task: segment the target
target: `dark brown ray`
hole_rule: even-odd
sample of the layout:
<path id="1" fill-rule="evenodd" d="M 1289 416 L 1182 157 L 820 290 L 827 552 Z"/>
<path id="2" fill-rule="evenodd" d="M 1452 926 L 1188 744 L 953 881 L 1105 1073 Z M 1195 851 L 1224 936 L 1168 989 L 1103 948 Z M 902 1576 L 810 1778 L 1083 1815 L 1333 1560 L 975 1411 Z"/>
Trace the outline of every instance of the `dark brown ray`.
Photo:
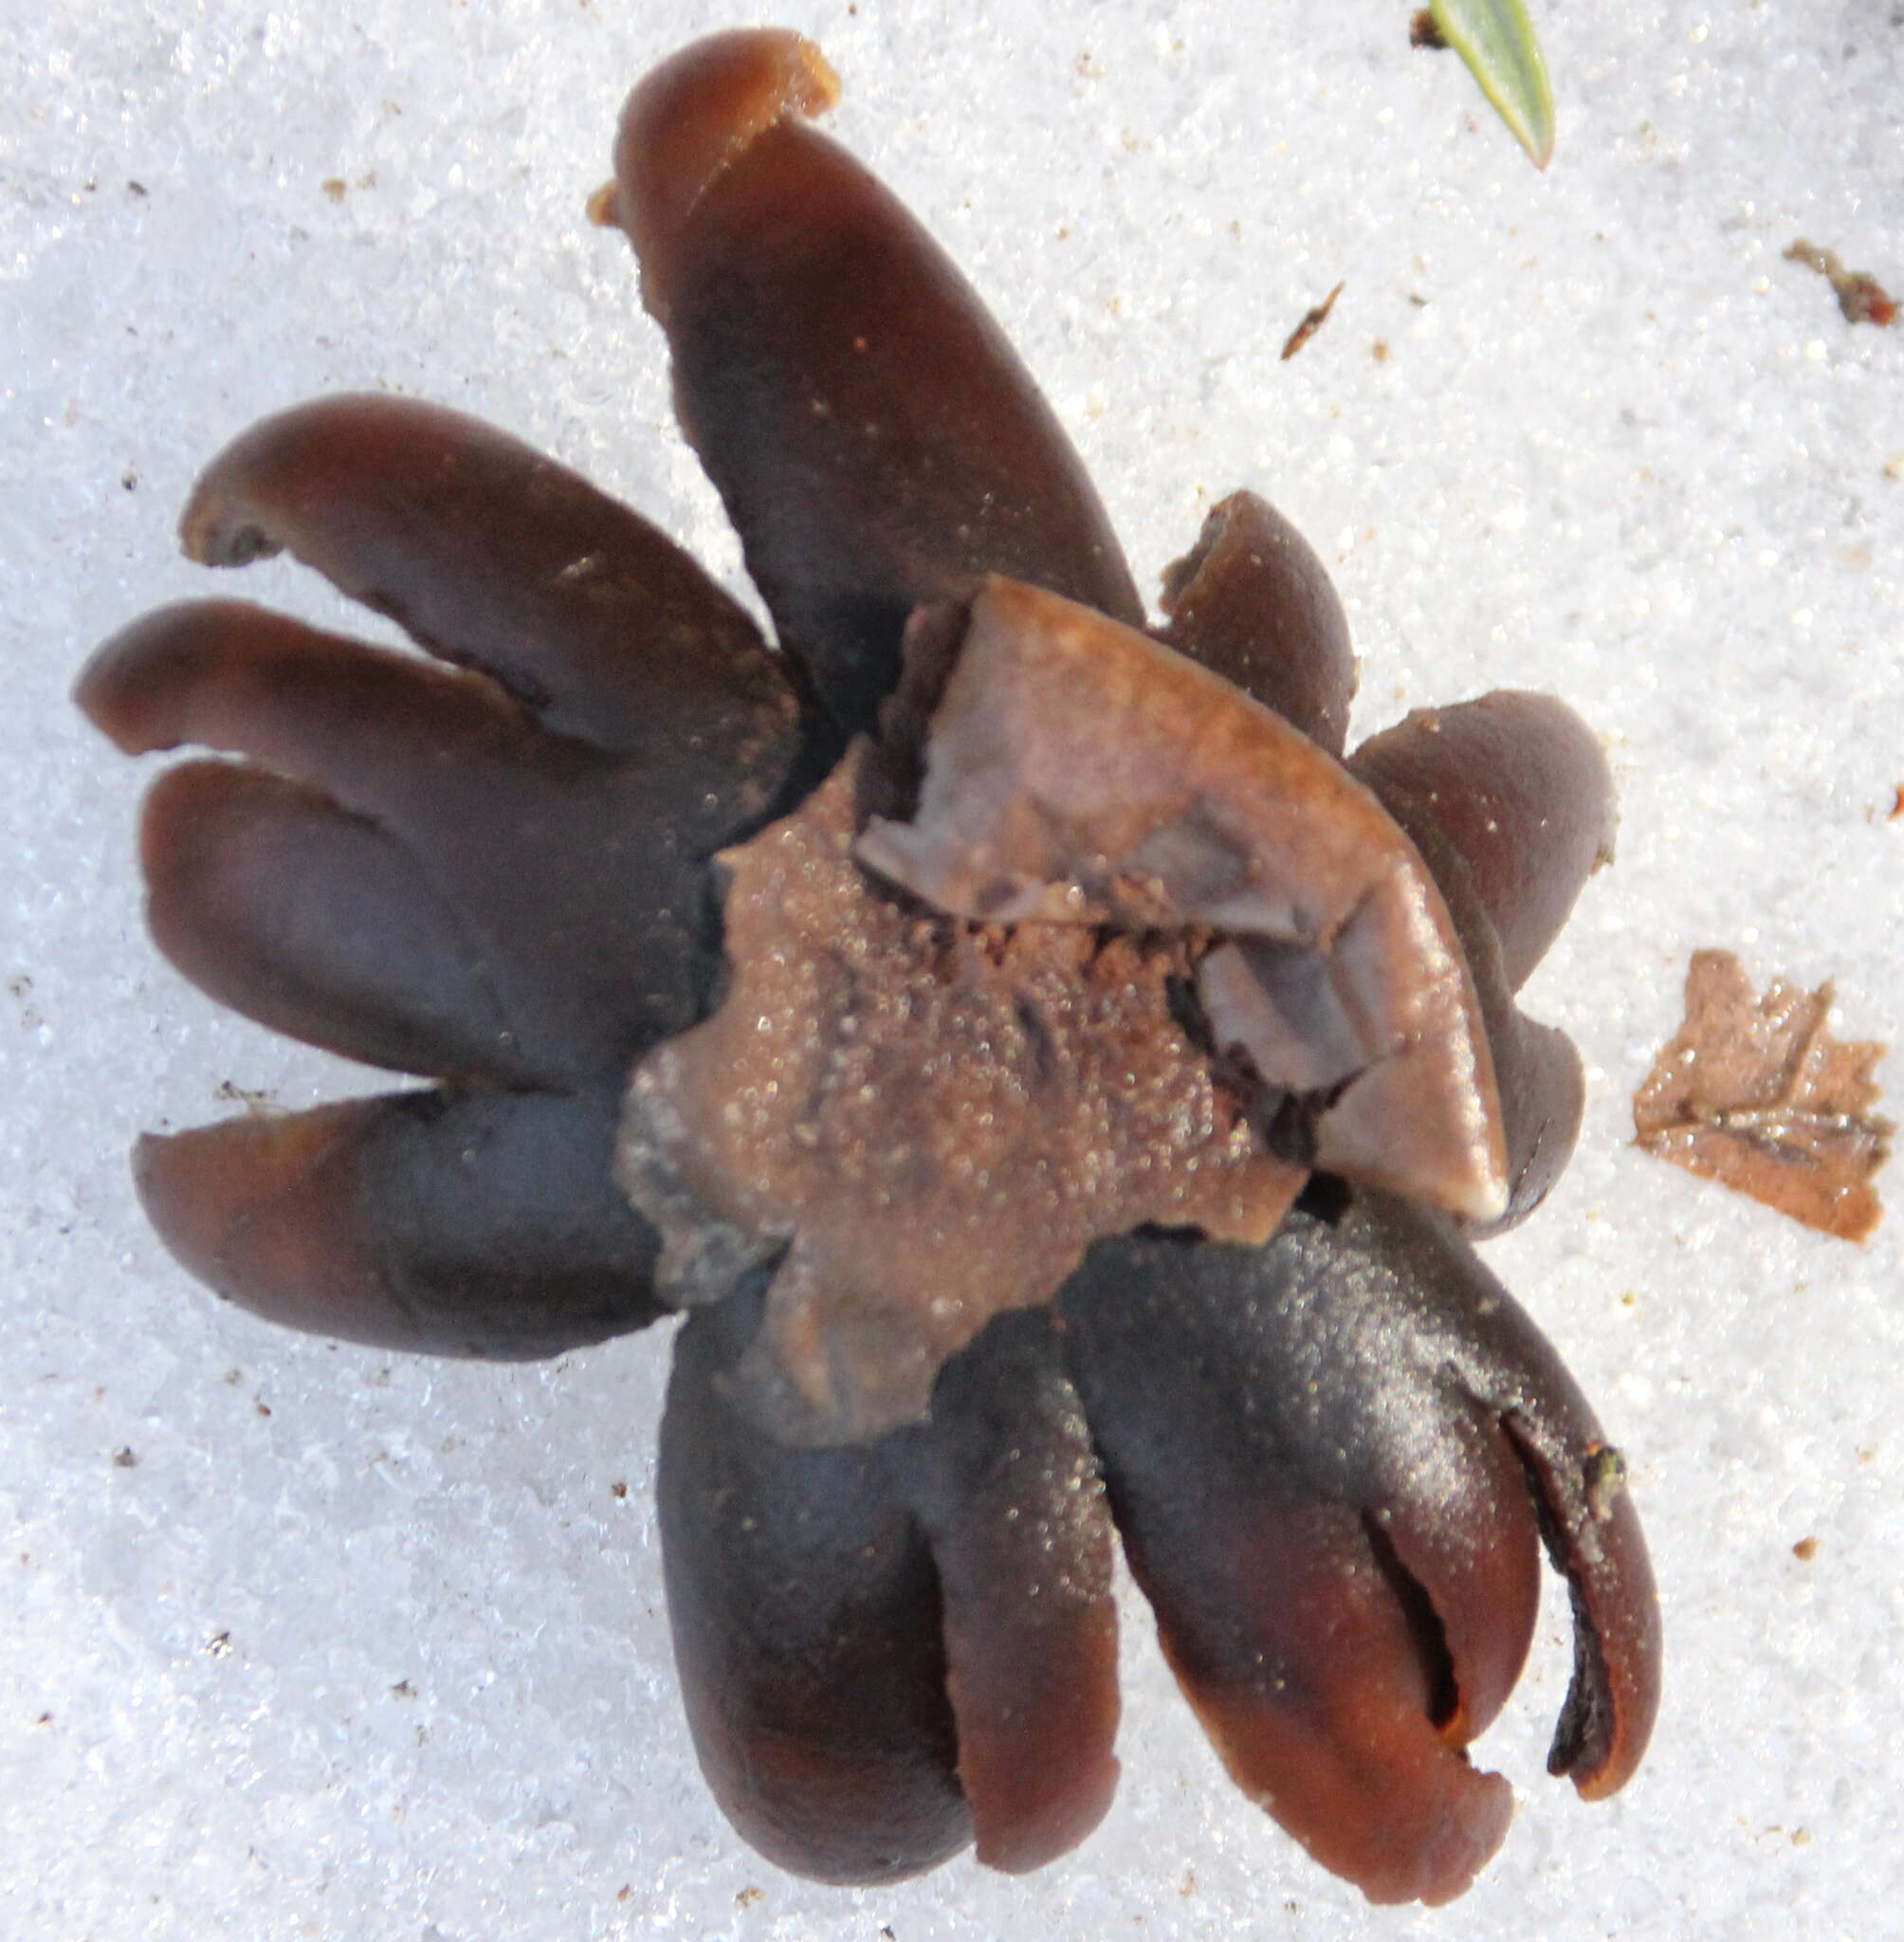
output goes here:
<path id="1" fill-rule="evenodd" d="M 433 405 L 388 396 L 345 394 L 300 405 L 254 425 L 216 457 L 198 481 L 180 524 L 185 552 L 210 566 L 238 566 L 285 548 L 365 605 L 393 617 L 430 652 L 492 676 L 552 730 L 653 761 L 685 742 L 705 745 L 757 788 L 776 786 L 794 744 L 794 705 L 785 681 L 744 612 L 660 530 L 529 447 L 472 418 Z"/>
<path id="2" fill-rule="evenodd" d="M 1030 1872 L 1070 1850 L 1092 1831 L 1109 1805 L 1119 1771 L 1112 1749 L 1118 1716 L 1116 1611 L 1111 1593 L 1112 1528 L 1079 1402 L 1064 1368 L 1050 1313 L 1041 1310 L 1002 1316 L 945 1368 L 935 1390 L 931 1423 L 890 1438 L 886 1447 L 897 1487 L 928 1535 L 943 1598 L 948 1686 L 957 1729 L 959 1779 L 971 1806 L 979 1860 L 1008 1872 Z"/>
<path id="3" fill-rule="evenodd" d="M 221 1296 L 264 1317 L 300 1329 L 395 1349 L 511 1360 L 547 1356 L 646 1326 L 663 1311 L 650 1289 L 655 1237 L 613 1190 L 608 1172 L 613 1098 L 423 1091 L 345 1102 L 294 1114 L 258 1114 L 138 1144 L 134 1170 L 148 1217 L 180 1264 Z"/>
<path id="4" fill-rule="evenodd" d="M 1461 860 L 1500 943 L 1503 972 L 1510 991 L 1519 989 L 1557 935 L 1590 872 L 1612 858 L 1616 823 L 1612 780 L 1597 739 L 1571 708 L 1548 695 L 1500 689 L 1461 705 L 1420 710 L 1358 746 L 1348 764 L 1414 834 L 1424 822 L 1439 827 Z"/>
<path id="5" fill-rule="evenodd" d="M 901 629 L 915 605 L 969 592 L 985 573 L 1012 574 L 1136 623 L 1142 609 L 1102 507 L 1049 406 L 963 278 L 898 201 L 854 160 L 797 119 L 828 106 L 837 86 L 816 49 L 785 31 L 722 34 L 691 46 L 643 80 L 627 102 L 616 148 L 616 190 L 605 206 L 643 252 L 643 298 L 669 335 L 678 413 L 743 540 L 749 571 L 772 610 L 783 648 L 808 669 L 820 698 L 844 731 L 867 729 L 898 677 Z"/>
<path id="6" fill-rule="evenodd" d="M 691 1314 L 679 1335 L 661 1438 L 659 1508 L 669 1615 L 687 1716 L 708 1786 L 740 1834 L 776 1864 L 813 1878 L 839 1883 L 892 1881 L 936 1865 L 971 1842 L 972 1817 L 957 1779 L 958 1737 L 949 1697 L 939 1584 L 925 1537 L 893 1489 L 878 1449 L 791 1450 L 751 1426 L 724 1398 L 722 1378 L 753 1322 L 742 1298 Z"/>
<path id="7" fill-rule="evenodd" d="M 241 764 L 203 761 L 171 769 L 147 794 L 141 827 L 141 859 L 148 888 L 147 919 L 155 941 L 176 968 L 206 993 L 249 1018 L 315 1046 L 393 1071 L 523 1085 L 564 1060 L 564 1049 L 540 1046 L 534 1018 L 521 1018 L 487 976 L 468 931 L 408 850 L 374 822 L 349 815 L 310 788 Z"/>
<path id="8" fill-rule="evenodd" d="M 1237 491 L 1211 510 L 1193 551 L 1165 570 L 1162 606 L 1169 621 L 1159 637 L 1271 708 L 1333 756 L 1343 754 L 1357 675 L 1346 616 L 1323 563 L 1302 535 L 1272 506 L 1250 491 Z"/>
<path id="9" fill-rule="evenodd" d="M 626 1063 L 649 1041 L 692 1022 L 712 961 L 705 861 L 734 826 L 737 791 L 701 786 L 731 774 L 726 752 L 684 749 L 655 765 L 615 761 L 578 742 L 545 734 L 488 680 L 355 643 L 242 603 L 204 602 L 164 609 L 131 625 L 99 650 L 79 684 L 79 703 L 124 749 L 139 753 L 192 742 L 248 756 L 327 793 L 350 815 L 376 828 L 431 894 L 417 906 L 414 940 L 399 897 L 365 886 L 357 924 L 307 962 L 293 958 L 320 922 L 312 911 L 278 936 L 260 924 L 243 948 L 248 980 L 273 968 L 285 986 L 318 992 L 327 957 L 368 966 L 389 951 L 396 984 L 405 955 L 451 952 L 450 928 L 463 938 L 463 983 L 487 992 L 490 1010 L 515 1036 L 497 1071 L 568 1085 Z M 312 807 L 303 817 L 325 847 L 308 858 L 284 853 L 286 869 L 341 871 L 347 837 Z M 205 888 L 186 885 L 179 866 L 174 890 L 211 924 L 213 952 L 229 941 Z M 274 892 L 260 880 L 255 909 L 271 915 Z M 266 1021 L 300 1032 L 294 1020 L 273 1014 Z M 331 1006 L 341 1014 L 353 984 Z"/>
<path id="10" fill-rule="evenodd" d="M 1642 1752 L 1658 1697 L 1658 1630 L 1653 1582 L 1616 1457 L 1552 1351 L 1440 1215 L 1382 1195 L 1359 1193 L 1336 1223 L 1299 1213 L 1259 1252 L 1149 1236 L 1099 1244 L 1065 1294 L 1066 1341 L 1134 1572 L 1155 1606 L 1165 1649 L 1236 1778 L 1322 1860 L 1379 1900 L 1446 1901 L 1461 1892 L 1504 1834 L 1510 1804 L 1504 1783 L 1471 1768 L 1461 1749 L 1492 1717 L 1517 1675 L 1533 1622 L 1536 1532 L 1575 1589 L 1577 1676 L 1556 1740 L 1554 1764 L 1592 1796 L 1622 1785 Z"/>

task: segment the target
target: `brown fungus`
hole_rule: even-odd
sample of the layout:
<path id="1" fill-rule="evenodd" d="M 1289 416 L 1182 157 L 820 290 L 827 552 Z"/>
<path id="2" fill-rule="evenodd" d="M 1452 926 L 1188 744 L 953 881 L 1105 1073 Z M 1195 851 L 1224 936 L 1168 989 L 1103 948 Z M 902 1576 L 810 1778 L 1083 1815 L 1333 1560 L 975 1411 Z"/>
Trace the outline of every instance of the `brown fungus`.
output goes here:
<path id="1" fill-rule="evenodd" d="M 209 747 L 154 785 L 142 833 L 153 933 L 182 972 L 249 1017 L 434 1086 L 142 1141 L 135 1169 L 151 1219 L 186 1268 L 240 1306 L 299 1328 L 430 1353 L 545 1356 L 682 1311 L 660 1439 L 662 1556 L 687 1716 L 709 1786 L 742 1834 L 783 1866 L 831 1881 L 891 1880 L 973 1845 L 994 1867 L 1039 1867 L 1090 1833 L 1117 1778 L 1113 1543 L 1120 1537 L 1177 1675 L 1236 1779 L 1323 1862 L 1383 1900 L 1457 1896 L 1503 1837 L 1510 1796 L 1465 1753 L 1512 1688 L 1531 1629 L 1540 1543 L 1572 1585 L 1578 1662 L 1550 1763 L 1591 1797 L 1619 1787 L 1641 1756 L 1658 1695 L 1657 1612 L 1621 1463 L 1544 1340 L 1474 1255 L 1467 1237 L 1529 1213 L 1565 1163 L 1580 1121 L 1579 1060 L 1513 1001 L 1611 838 L 1611 791 L 1594 741 L 1558 703 L 1508 693 L 1418 716 L 1344 756 L 1355 669 L 1340 605 L 1314 553 L 1259 499 L 1225 500 L 1166 583 L 1152 634 L 1096 496 L 1050 410 L 963 279 L 883 188 L 803 119 L 833 100 L 832 70 L 796 34 L 744 31 L 690 46 L 634 90 L 596 214 L 627 229 L 671 351 L 680 417 L 734 519 L 775 642 L 661 533 L 517 441 L 436 407 L 362 396 L 299 406 L 244 434 L 204 474 L 183 522 L 188 553 L 223 568 L 284 549 L 402 628 L 439 666 L 224 600 L 163 609 L 109 641 L 81 678 L 79 702 L 127 752 Z"/>

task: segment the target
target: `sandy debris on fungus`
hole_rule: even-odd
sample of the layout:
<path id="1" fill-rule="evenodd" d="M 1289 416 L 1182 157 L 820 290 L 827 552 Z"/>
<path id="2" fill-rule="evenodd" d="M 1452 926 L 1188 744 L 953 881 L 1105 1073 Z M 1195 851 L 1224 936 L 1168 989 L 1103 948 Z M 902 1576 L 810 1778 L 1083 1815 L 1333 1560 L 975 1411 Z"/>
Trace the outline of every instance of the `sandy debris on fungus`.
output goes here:
<path id="1" fill-rule="evenodd" d="M 1637 1144 L 1657 1156 L 1751 1197 L 1809 1227 L 1859 1242 L 1874 1231 L 1882 1211 L 1871 1178 L 1887 1156 L 1892 1125 L 1874 1112 L 1880 1093 L 1871 1072 L 1889 1048 L 1875 1042 L 1840 1042 L 1826 1029 L 1834 995 L 1830 982 L 1810 993 L 1779 979 L 1758 998 L 1738 959 L 1727 951 L 1696 951 L 1686 982 L 1686 1019 L 1634 1098 Z"/>
<path id="2" fill-rule="evenodd" d="M 964 924 L 878 891 L 852 858 L 856 794 L 870 753 L 864 743 L 798 813 L 725 854 L 731 985 L 722 1008 L 650 1055 L 636 1072 L 618 1162 L 622 1182 L 665 1236 L 662 1276 L 688 1301 L 721 1296 L 759 1264 L 776 1263 L 761 1338 L 734 1373 L 749 1413 L 785 1441 L 810 1447 L 862 1439 L 925 1416 L 938 1369 L 998 1311 L 1050 1301 L 1092 1240 L 1152 1220 L 1259 1246 L 1274 1232 L 1306 1180 L 1306 1169 L 1273 1158 L 1172 1009 L 1197 969 L 1186 940 L 1103 936 L 1083 925 Z"/>

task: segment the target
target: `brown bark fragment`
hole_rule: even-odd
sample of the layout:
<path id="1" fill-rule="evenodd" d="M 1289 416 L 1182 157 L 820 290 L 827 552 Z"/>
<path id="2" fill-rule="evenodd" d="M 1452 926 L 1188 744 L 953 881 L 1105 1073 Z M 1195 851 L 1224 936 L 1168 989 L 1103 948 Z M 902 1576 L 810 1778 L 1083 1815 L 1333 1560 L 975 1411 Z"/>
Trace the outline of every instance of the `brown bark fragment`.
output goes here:
<path id="1" fill-rule="evenodd" d="M 1880 1093 L 1871 1072 L 1888 1049 L 1876 1042 L 1839 1042 L 1826 1030 L 1834 992 L 1830 982 L 1808 994 L 1780 979 L 1758 999 L 1738 959 L 1729 952 L 1703 949 L 1693 955 L 1686 984 L 1686 1021 L 1634 1098 L 1638 1145 L 1661 1158 L 1743 1193 L 1810 1227 L 1858 1242 L 1874 1232 L 1882 1211 L 1871 1177 L 1887 1156 L 1892 1125 L 1874 1112 Z"/>

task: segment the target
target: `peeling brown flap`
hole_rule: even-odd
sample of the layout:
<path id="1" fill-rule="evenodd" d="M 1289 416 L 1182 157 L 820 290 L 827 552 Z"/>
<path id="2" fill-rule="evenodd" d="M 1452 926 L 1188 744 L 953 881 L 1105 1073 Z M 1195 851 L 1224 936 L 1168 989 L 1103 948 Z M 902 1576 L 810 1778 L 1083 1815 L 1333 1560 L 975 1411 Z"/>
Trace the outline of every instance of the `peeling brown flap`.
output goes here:
<path id="1" fill-rule="evenodd" d="M 666 1237 L 661 1281 L 676 1300 L 718 1299 L 751 1269 L 773 1270 L 760 1330 L 732 1378 L 742 1408 L 782 1441 L 810 1446 L 863 1441 L 925 1416 L 938 1368 L 998 1312 L 1049 1301 L 1095 1238 L 1154 1221 L 1258 1244 L 1275 1231 L 1306 1174 L 1267 1155 L 1245 1112 L 1175 1015 L 1173 998 L 1191 973 L 1189 938 L 1106 936 L 1076 925 L 980 925 L 925 910 L 870 878 L 851 856 L 871 753 L 862 742 L 800 811 L 723 857 L 732 876 L 724 910 L 731 981 L 723 1005 L 705 1023 L 656 1051 L 636 1070 L 618 1151 L 617 1178 Z"/>
<path id="2" fill-rule="evenodd" d="M 1838 1042 L 1826 1029 L 1834 992 L 1829 982 L 1809 994 L 1780 979 L 1758 999 L 1737 957 L 1722 950 L 1695 952 L 1686 981 L 1686 1019 L 1634 1098 L 1637 1144 L 1663 1159 L 1751 1197 L 1800 1222 L 1842 1238 L 1862 1242 L 1876 1227 L 1882 1212 L 1871 1177 L 1886 1157 L 1893 1126 L 1874 1112 L 1880 1093 L 1871 1072 L 1888 1048 L 1876 1042 Z"/>
<path id="3" fill-rule="evenodd" d="M 1133 630 L 1042 590 L 995 577 L 973 601 L 925 740 L 925 781 L 910 823 L 873 817 L 856 850 L 860 859 L 940 909 L 978 921 L 1112 926 L 1136 932 L 1206 926 L 1229 939 L 1202 960 L 1196 985 L 1219 1048 L 1245 1056 L 1265 1089 L 1315 1097 L 1315 1164 L 1485 1220 L 1506 1207 L 1506 1163 L 1492 1067 L 1474 991 L 1446 908 L 1419 854 L 1373 796 L 1305 736 L 1217 677 Z M 943 619 L 916 632 L 909 648 L 937 660 L 945 654 Z"/>

